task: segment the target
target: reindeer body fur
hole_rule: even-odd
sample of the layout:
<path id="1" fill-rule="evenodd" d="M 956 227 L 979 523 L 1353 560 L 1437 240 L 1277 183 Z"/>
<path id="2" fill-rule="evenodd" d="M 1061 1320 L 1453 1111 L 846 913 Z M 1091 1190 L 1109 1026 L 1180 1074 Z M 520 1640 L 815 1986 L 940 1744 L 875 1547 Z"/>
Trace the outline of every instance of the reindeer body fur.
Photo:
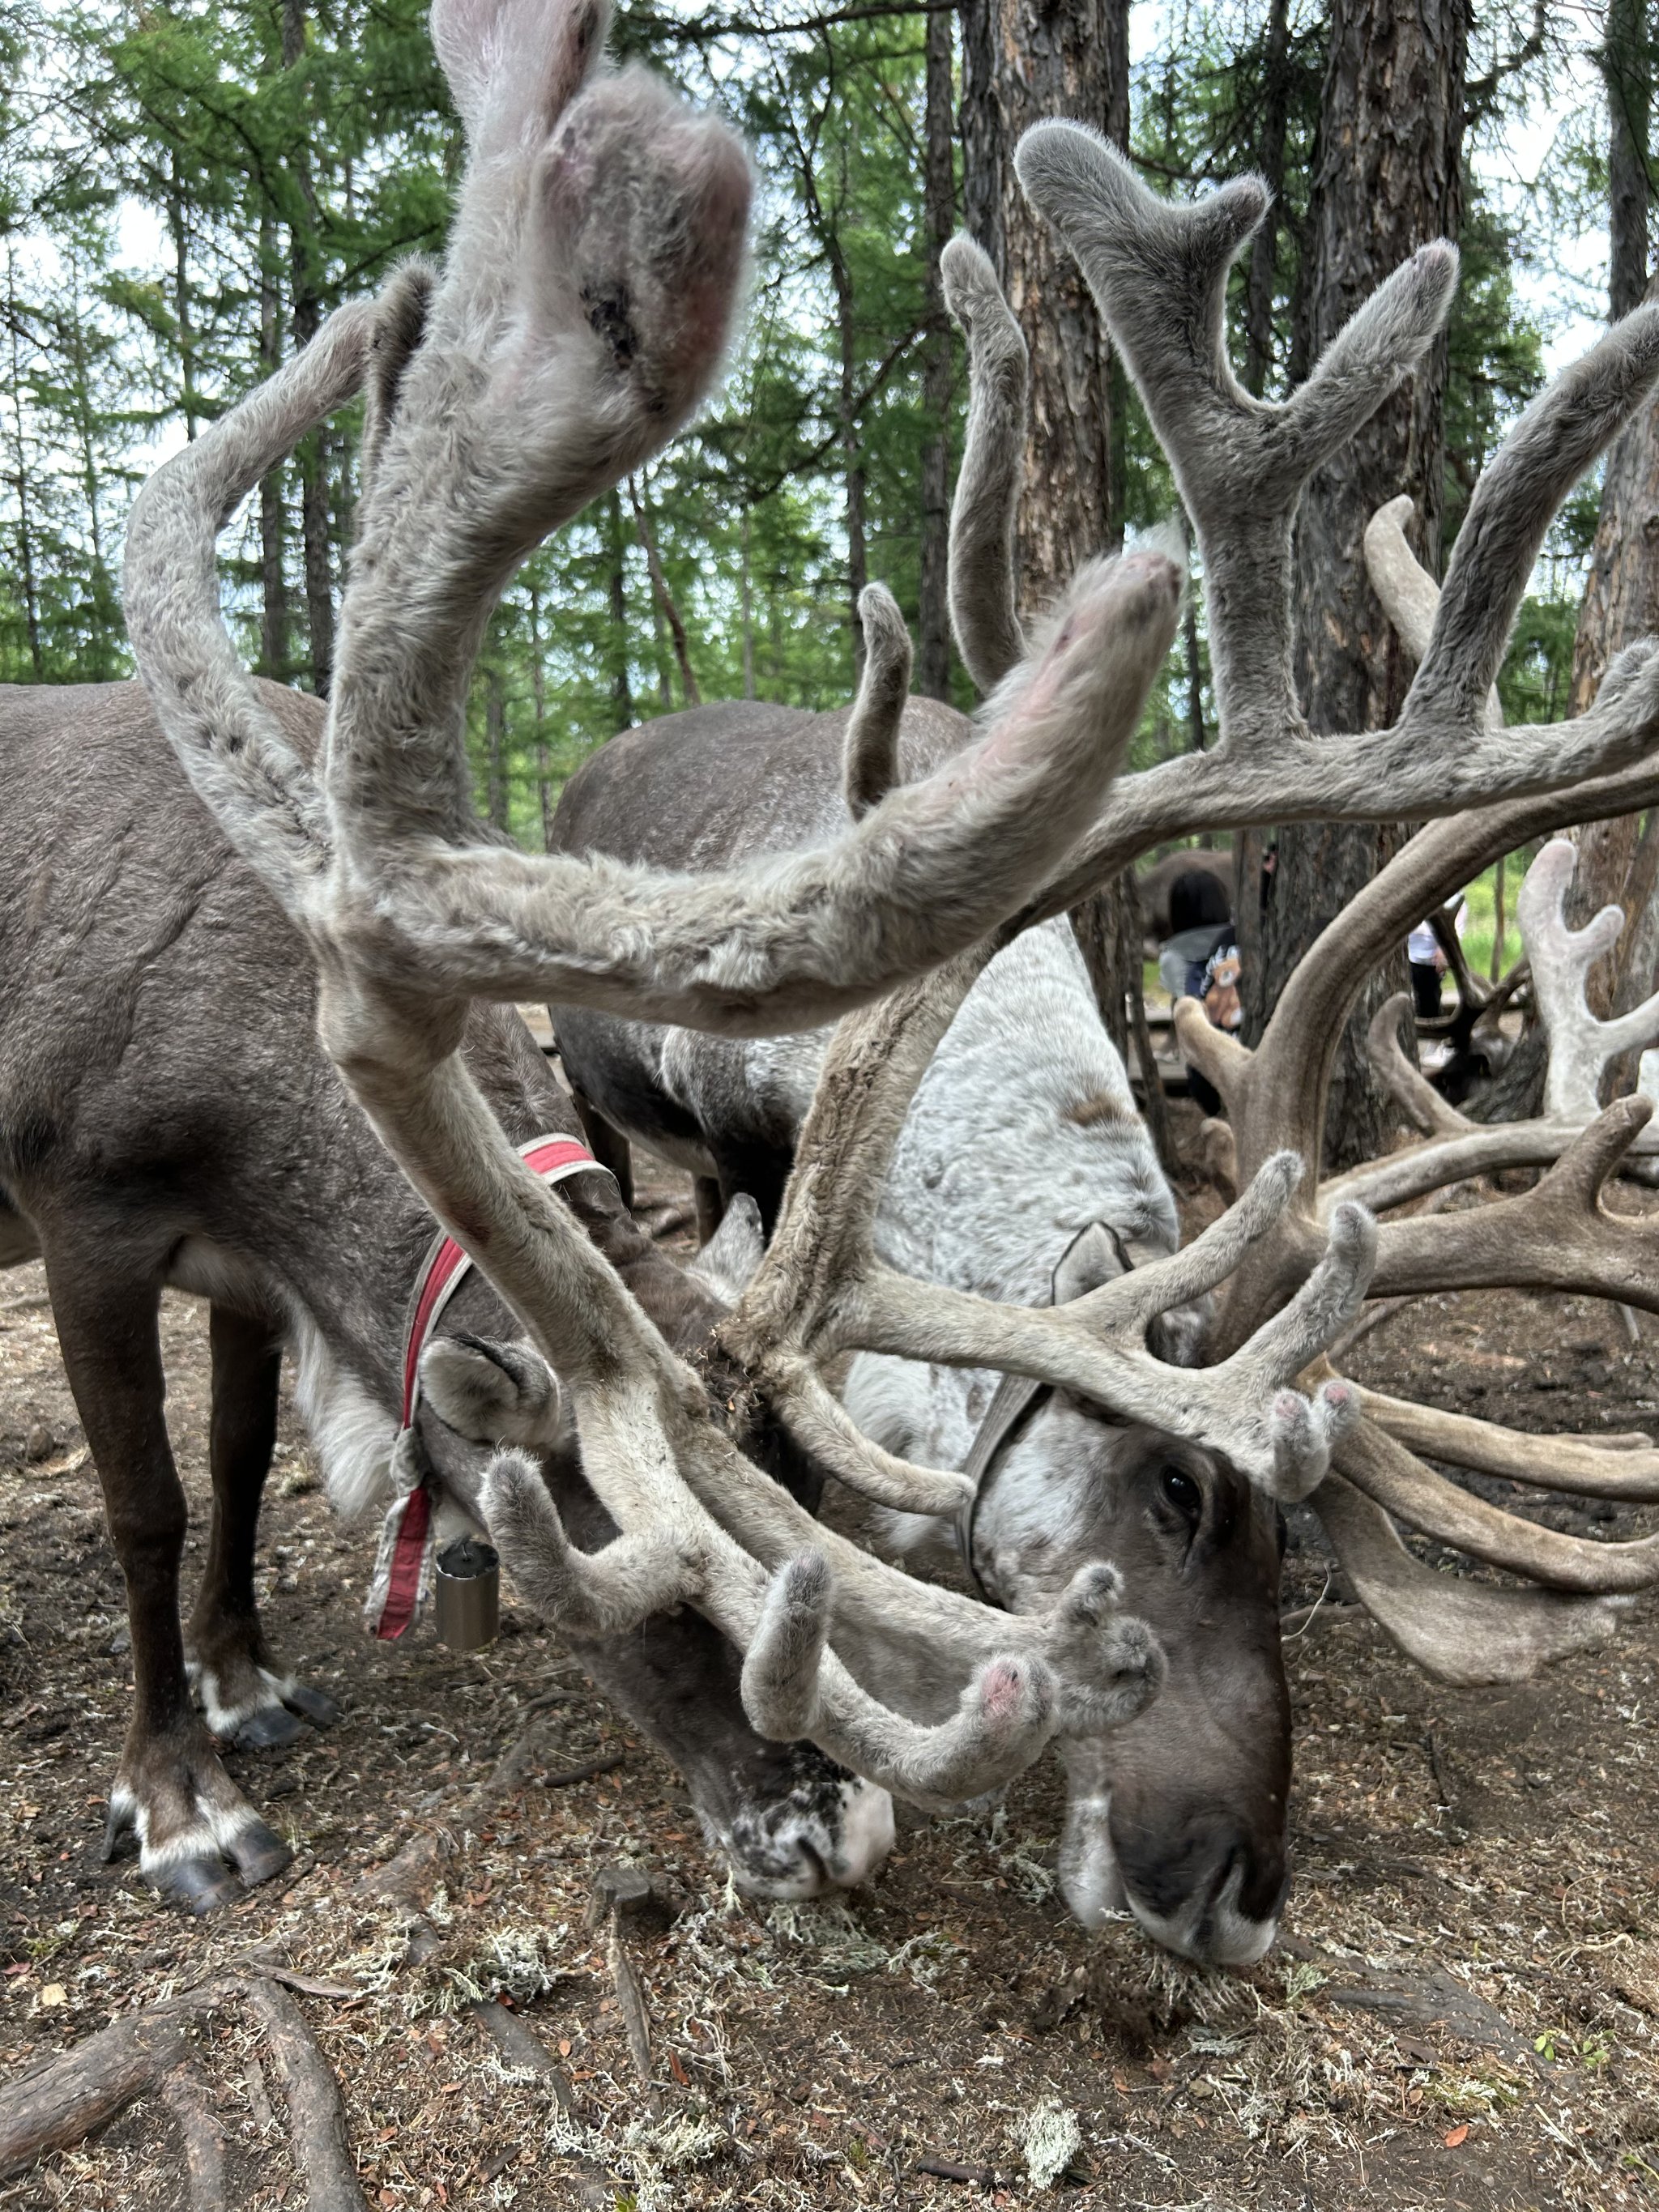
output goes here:
<path id="1" fill-rule="evenodd" d="M 137 1828 L 146 1873 L 202 1910 L 235 1893 L 224 1858 L 249 1882 L 276 1870 L 287 1853 L 226 1775 L 185 1697 L 185 1668 L 212 1733 L 252 1746 L 284 1741 L 332 1709 L 271 1656 L 252 1598 L 258 1506 L 274 1439 L 278 1347 L 296 1357 L 296 1398 L 336 1506 L 350 1515 L 383 1505 L 399 1422 L 404 1326 L 433 1218 L 346 1093 L 317 1041 L 317 974 L 300 938 L 191 792 L 138 685 L 0 690 L 0 1264 L 44 1255 L 64 1356 L 101 1482 L 131 1612 L 137 1699 L 111 1802 L 114 1823 Z M 741 1715 L 738 1654 L 689 1611 L 616 1644 L 578 1644 L 584 1665 L 684 1771 L 706 1829 L 748 1887 L 795 1896 L 868 1871 L 891 1832 L 888 1800 L 808 1747 L 763 1743 Z M 168 1284 L 210 1300 L 213 1349 L 213 1530 L 203 1589 L 181 1644 L 177 1581 L 185 1505 L 167 1443 L 155 1307 Z M 722 1311 L 702 1284 L 665 1261 L 633 1225 L 607 1177 L 584 1174 L 562 1188 L 569 1205 L 671 1340 L 696 1345 Z M 469 1015 L 465 1058 L 511 1142 L 576 1129 L 571 1107 L 516 1014 L 479 1003 Z M 421 1448 L 455 1498 L 475 1498 L 487 1451 L 448 1425 L 465 1415 L 431 1376 L 417 1418 Z M 602 1547 L 615 1532 L 581 1478 L 580 1452 L 568 1435 L 541 1462 L 576 1543 Z M 477 1273 L 446 1310 L 440 1346 L 465 1336 L 520 1339 L 520 1326 Z M 315 753 L 322 718 L 316 702 L 266 685 L 262 698 L 301 759 Z M 484 1439 L 513 1433 L 499 1415 Z"/>

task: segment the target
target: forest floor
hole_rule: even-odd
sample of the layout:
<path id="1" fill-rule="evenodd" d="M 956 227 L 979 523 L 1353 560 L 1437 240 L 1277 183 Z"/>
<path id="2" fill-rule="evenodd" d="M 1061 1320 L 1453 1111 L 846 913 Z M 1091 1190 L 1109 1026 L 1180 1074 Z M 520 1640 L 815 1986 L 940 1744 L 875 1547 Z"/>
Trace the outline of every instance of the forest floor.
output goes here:
<path id="1" fill-rule="evenodd" d="M 104 1802 L 127 1716 L 131 1674 L 120 1583 L 58 1355 L 41 1268 L 0 1274 L 0 2073 L 6 2081 L 132 2009 L 205 1981 L 252 1953 L 325 1988 L 295 1998 L 343 2087 L 366 2201 L 377 2207 L 805 2208 L 994 2204 L 1323 2212 L 1659 2206 L 1659 1603 L 1633 1607 L 1618 1644 L 1527 1686 L 1474 1693 L 1431 1685 L 1330 1583 L 1325 1604 L 1286 1647 L 1296 1717 L 1295 1881 L 1278 1948 L 1243 1974 L 1192 1971 L 1120 1923 L 1092 1936 L 1069 1920 L 1053 1884 L 1061 1787 L 1052 1761 L 1022 1780 L 995 1820 L 901 1815 L 898 1848 L 872 1887 L 834 1905 L 769 1908 L 738 1899 L 708 1859 L 678 1778 L 610 1712 L 534 1617 L 508 1603 L 499 1642 L 462 1659 L 422 1631 L 392 1648 L 368 1641 L 357 1617 L 374 1536 L 331 1518 L 288 1400 L 263 1532 L 262 1606 L 276 1648 L 344 1706 L 343 1720 L 284 1752 L 228 1756 L 231 1773 L 296 1848 L 291 1873 L 205 1923 L 158 1905 L 126 1864 L 100 1863 Z M 1508 1294 L 1422 1301 L 1377 1328 L 1346 1364 L 1362 1380 L 1537 1430 L 1644 1427 L 1659 1413 L 1656 1323 L 1632 1350 L 1608 1308 Z M 276 2071 L 248 2009 L 234 1999 L 192 2021 L 193 2055 L 238 2212 L 302 2207 Z M 177 2105 L 150 2094 L 97 2135 L 0 2189 L 0 2207 L 173 2212 L 188 2201 Z M 205 1307 L 170 1294 L 162 1313 L 170 1427 L 194 1516 L 186 1574 L 204 1546 L 208 1355 Z M 651 2027 L 648 2086 L 636 2074 L 605 1932 L 589 1911 L 598 1870 L 620 1860 L 649 1869 L 665 1909 L 623 1933 Z M 460 1844 L 424 1915 L 438 1947 L 416 1963 L 407 1910 L 382 1903 L 364 1879 L 419 1832 L 445 1820 Z M 545 2079 L 507 2065 L 469 2007 L 493 1993 L 516 2005 L 567 2070 L 568 2114 Z M 1314 1522 L 1300 1515 L 1287 1567 L 1286 1611 L 1320 1599 L 1330 1567 Z M 522 1783 L 468 1831 L 464 1796 L 532 1726 Z M 1552 1525 L 1613 1537 L 1659 1526 L 1659 1515 L 1549 1503 Z M 1071 2160 L 1045 2189 L 1042 2148 Z"/>

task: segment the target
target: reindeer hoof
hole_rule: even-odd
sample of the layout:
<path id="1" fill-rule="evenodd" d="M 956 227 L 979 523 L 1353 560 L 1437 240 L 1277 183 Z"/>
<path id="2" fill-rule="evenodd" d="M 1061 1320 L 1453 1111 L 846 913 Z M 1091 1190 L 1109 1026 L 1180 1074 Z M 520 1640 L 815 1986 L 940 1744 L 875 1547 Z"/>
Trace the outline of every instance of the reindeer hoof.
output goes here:
<path id="1" fill-rule="evenodd" d="M 305 1722 L 282 1705 L 260 1707 L 235 1726 L 228 1740 L 240 1750 L 270 1749 L 295 1743 L 307 1733 Z"/>
<path id="2" fill-rule="evenodd" d="M 294 1853 L 288 1844 L 263 1821 L 254 1819 L 240 1831 L 228 1847 L 244 1888 L 252 1888 L 284 1871 L 292 1862 Z"/>
<path id="3" fill-rule="evenodd" d="M 337 1702 L 326 1694 L 298 1682 L 291 1682 L 284 1688 L 283 1698 L 288 1708 L 318 1727 L 333 1726 L 342 1717 L 342 1710 Z"/>
<path id="4" fill-rule="evenodd" d="M 241 1894 L 241 1887 L 220 1859 L 202 1856 L 194 1856 L 179 1860 L 150 1876 L 159 1893 L 165 1899 L 183 1903 L 195 1917 L 204 1917 L 236 1902 Z"/>

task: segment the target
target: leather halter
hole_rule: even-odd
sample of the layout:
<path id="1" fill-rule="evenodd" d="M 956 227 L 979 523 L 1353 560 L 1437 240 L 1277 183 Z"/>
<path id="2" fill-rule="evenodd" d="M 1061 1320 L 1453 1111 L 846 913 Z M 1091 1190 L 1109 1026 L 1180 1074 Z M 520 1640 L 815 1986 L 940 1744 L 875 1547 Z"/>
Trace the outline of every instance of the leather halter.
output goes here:
<path id="1" fill-rule="evenodd" d="M 374 1635 L 386 1641 L 399 1638 L 416 1616 L 434 1510 L 434 1480 L 423 1466 L 419 1479 L 389 1510 L 380 1558 L 385 1568 L 385 1601 L 374 1619 Z M 413 1443 L 412 1430 L 420 1399 L 420 1360 L 442 1313 L 473 1266 L 471 1257 L 447 1231 L 440 1231 L 428 1249 L 416 1277 L 404 1335 L 398 1455 L 409 1454 Z M 520 1157 L 542 1180 L 552 1185 L 588 1170 L 610 1174 L 580 1140 L 566 1136 L 542 1135 L 518 1147 Z"/>
<path id="2" fill-rule="evenodd" d="M 1005 1373 L 975 1435 L 962 1471 L 973 1486 L 958 1515 L 956 1531 L 961 1559 L 976 1595 L 994 1605 L 1002 1602 L 981 1573 L 974 1553 L 977 1517 L 987 1494 L 992 1490 L 1009 1446 L 1043 1402 L 1053 1396 L 1055 1386 L 1030 1376 Z M 1110 1238 L 1122 1273 L 1132 1272 L 1133 1262 L 1120 1235 L 1107 1224 L 1089 1224 L 1066 1247 L 1051 1277 L 1049 1306 L 1062 1303 L 1056 1295 L 1059 1273 L 1078 1243 L 1095 1226 L 1103 1227 Z"/>

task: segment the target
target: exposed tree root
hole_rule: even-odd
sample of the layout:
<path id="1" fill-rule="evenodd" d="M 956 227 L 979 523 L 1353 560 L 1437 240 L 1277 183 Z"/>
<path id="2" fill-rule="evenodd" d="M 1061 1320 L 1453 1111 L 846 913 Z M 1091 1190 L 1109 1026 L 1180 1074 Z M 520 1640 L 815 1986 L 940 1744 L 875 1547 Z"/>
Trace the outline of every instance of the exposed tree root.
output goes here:
<path id="1" fill-rule="evenodd" d="M 261 2023 L 283 2078 L 288 2107 L 289 2133 L 295 2157 L 306 2179 L 308 2212 L 365 2212 L 366 2202 L 347 2136 L 345 2115 L 338 2083 L 316 2042 L 293 1995 L 273 1982 L 256 1977 L 245 1984 L 249 2007 Z"/>
<path id="2" fill-rule="evenodd" d="M 235 1984 L 216 1981 L 112 2024 L 71 2049 L 47 2060 L 0 2093 L 0 2180 L 12 2179 L 52 2151 L 70 2148 L 108 2123 L 163 2075 L 183 2064 L 189 2056 L 181 2025 L 187 2014 L 215 2009 L 234 1994 Z"/>
<path id="3" fill-rule="evenodd" d="M 568 2078 L 539 2035 L 528 2023 L 499 2002 L 483 2000 L 470 2008 L 473 2016 L 493 2040 L 509 2066 L 532 2072 L 544 2080 L 563 2112 L 568 2115 L 574 2111 L 574 2094 Z"/>
<path id="4" fill-rule="evenodd" d="M 223 2131 L 210 2105 L 209 2088 L 198 2069 L 187 2059 L 170 2070 L 162 2082 L 162 2094 L 179 2126 L 183 2141 L 191 2212 L 228 2212 Z"/>

